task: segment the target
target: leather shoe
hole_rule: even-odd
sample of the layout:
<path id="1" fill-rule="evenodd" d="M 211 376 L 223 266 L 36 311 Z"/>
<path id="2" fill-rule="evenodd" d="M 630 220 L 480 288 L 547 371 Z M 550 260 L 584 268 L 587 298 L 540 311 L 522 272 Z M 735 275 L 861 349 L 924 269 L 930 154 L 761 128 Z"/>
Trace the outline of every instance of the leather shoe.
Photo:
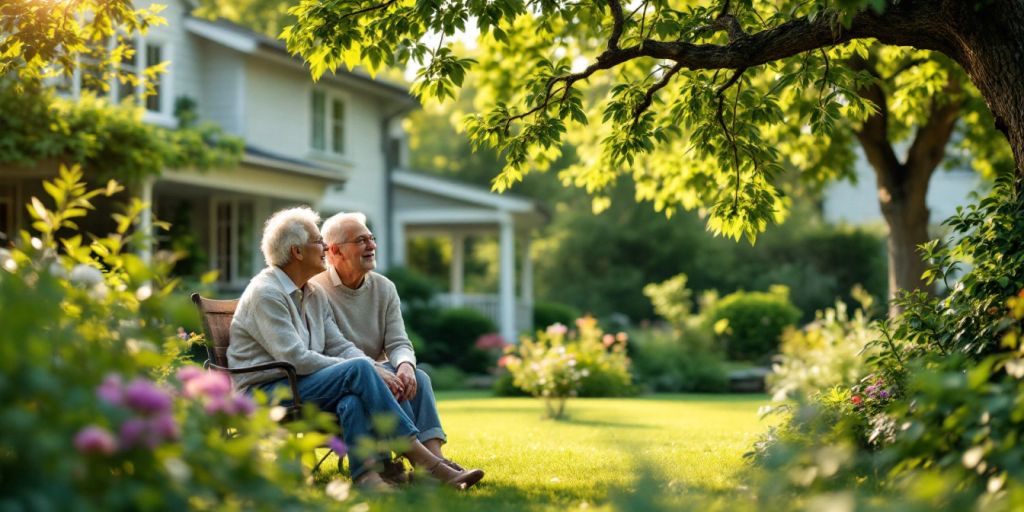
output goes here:
<path id="1" fill-rule="evenodd" d="M 479 469 L 464 470 L 460 471 L 453 468 L 446 463 L 445 460 L 439 460 L 429 471 L 431 475 L 445 484 L 460 490 L 465 490 L 479 482 L 484 476 L 484 472 Z"/>

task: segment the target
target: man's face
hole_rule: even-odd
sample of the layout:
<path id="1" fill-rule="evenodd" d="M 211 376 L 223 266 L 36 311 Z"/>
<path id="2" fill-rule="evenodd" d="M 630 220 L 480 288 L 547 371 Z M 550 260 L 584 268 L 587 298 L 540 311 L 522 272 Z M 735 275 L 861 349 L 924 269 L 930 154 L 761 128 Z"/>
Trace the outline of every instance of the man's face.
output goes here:
<path id="1" fill-rule="evenodd" d="M 354 273 L 365 274 L 376 268 L 376 250 L 377 246 L 375 238 L 367 227 L 359 224 L 351 224 L 344 231 L 345 235 L 342 241 L 331 246 L 333 264 L 340 275 Z"/>
<path id="2" fill-rule="evenodd" d="M 321 272 L 326 269 L 325 256 L 326 258 L 326 246 L 318 230 L 314 227 L 307 226 L 308 237 L 307 242 L 300 247 L 303 265 L 309 275 L 314 275 Z"/>

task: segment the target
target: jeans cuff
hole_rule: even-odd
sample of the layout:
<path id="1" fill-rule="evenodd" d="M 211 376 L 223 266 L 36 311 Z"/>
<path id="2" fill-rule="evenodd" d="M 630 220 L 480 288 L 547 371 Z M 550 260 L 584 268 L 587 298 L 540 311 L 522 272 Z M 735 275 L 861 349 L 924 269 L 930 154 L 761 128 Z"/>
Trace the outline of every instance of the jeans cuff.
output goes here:
<path id="1" fill-rule="evenodd" d="M 447 438 L 444 432 L 441 427 L 435 427 L 419 432 L 417 435 L 417 439 L 421 442 L 425 442 L 431 439 L 436 439 L 440 440 L 442 444 L 447 443 Z"/>

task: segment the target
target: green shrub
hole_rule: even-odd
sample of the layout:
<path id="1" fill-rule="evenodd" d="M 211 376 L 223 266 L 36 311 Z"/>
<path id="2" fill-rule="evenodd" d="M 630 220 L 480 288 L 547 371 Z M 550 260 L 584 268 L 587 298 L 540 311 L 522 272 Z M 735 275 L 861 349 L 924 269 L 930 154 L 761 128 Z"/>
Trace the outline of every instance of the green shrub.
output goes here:
<path id="1" fill-rule="evenodd" d="M 857 309 L 851 317 L 844 302 L 838 301 L 835 307 L 818 313 L 816 320 L 799 329 L 788 329 L 783 333 L 780 351 L 769 377 L 769 384 L 775 400 L 783 400 L 810 397 L 821 390 L 839 387 L 850 388 L 856 384 L 865 373 L 867 345 L 880 336 L 880 332 L 872 326 L 864 311 L 870 309 L 870 296 L 861 290 L 854 290 L 853 295 L 862 299 L 863 309 Z"/>
<path id="2" fill-rule="evenodd" d="M 424 368 L 430 377 L 432 386 L 435 391 L 465 389 L 466 375 L 463 371 L 454 366 L 448 365 L 443 365 L 439 366 L 429 366 Z"/>
<path id="3" fill-rule="evenodd" d="M 652 328 L 634 332 L 630 343 L 633 367 L 638 383 L 652 391 L 661 392 L 723 392 L 728 390 L 728 377 L 723 354 L 713 349 L 713 336 L 706 327 L 696 325 L 685 330 Z"/>
<path id="4" fill-rule="evenodd" d="M 793 324 L 800 318 L 800 311 L 790 303 L 787 292 L 777 289 L 772 292 L 735 292 L 719 300 L 708 314 L 708 321 L 716 325 L 716 330 L 721 331 L 720 338 L 724 345 L 729 358 L 733 360 L 763 360 L 778 350 L 780 336 L 784 328 Z"/>
<path id="5" fill-rule="evenodd" d="M 491 354 L 474 346 L 476 342 L 483 335 L 495 332 L 497 328 L 491 320 L 476 310 L 467 308 L 454 308 L 441 311 L 431 325 L 422 333 L 426 341 L 426 352 L 420 355 L 424 361 L 437 365 L 453 365 L 468 373 L 485 373 L 495 362 Z"/>
<path id="6" fill-rule="evenodd" d="M 385 274 L 395 285 L 403 306 L 403 310 L 408 307 L 415 308 L 426 306 L 431 304 L 438 291 L 436 284 L 427 277 L 407 267 L 392 267 L 387 270 Z"/>
<path id="7" fill-rule="evenodd" d="M 549 326 L 558 323 L 565 325 L 571 325 L 574 320 L 580 316 L 580 312 L 570 305 L 549 301 L 535 301 L 533 308 L 533 324 L 536 329 L 545 329 Z"/>

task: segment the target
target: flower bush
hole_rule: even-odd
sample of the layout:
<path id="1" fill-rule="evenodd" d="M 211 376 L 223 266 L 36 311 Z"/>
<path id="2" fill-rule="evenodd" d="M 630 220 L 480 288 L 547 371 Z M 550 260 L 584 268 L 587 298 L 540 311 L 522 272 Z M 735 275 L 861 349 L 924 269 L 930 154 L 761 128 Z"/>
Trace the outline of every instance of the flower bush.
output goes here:
<path id="1" fill-rule="evenodd" d="M 538 333 L 536 340 L 524 337 L 519 344 L 507 347 L 507 354 L 498 362 L 508 369 L 512 376 L 514 385 L 533 396 L 543 398 L 548 417 L 560 418 L 564 415 L 566 402 L 572 396 L 615 396 L 632 392 L 632 383 L 629 369 L 630 363 L 625 351 L 628 336 L 624 333 L 606 334 L 598 327 L 596 319 L 587 316 L 576 320 L 578 331 L 570 331 L 567 326 L 557 323 Z"/>
<path id="2" fill-rule="evenodd" d="M 105 237 L 57 236 L 64 230 L 77 230 L 76 221 L 93 208 L 93 200 L 120 191 L 117 184 L 89 191 L 78 168 L 62 168 L 59 178 L 45 183 L 52 207 L 35 197 L 30 207 L 35 235 L 23 231 L 15 247 L 0 253 L 0 380 L 0 510 L 304 509 L 329 507 L 333 500 L 318 487 L 308 485 L 309 472 L 300 457 L 328 439 L 320 434 L 293 435 L 310 429 L 308 424 L 279 425 L 264 408 L 258 412 L 250 399 L 233 394 L 226 377 L 179 363 L 187 341 L 178 338 L 173 326 L 191 323 L 196 312 L 184 297 L 173 293 L 176 282 L 165 275 L 173 261 L 159 254 L 152 266 L 125 250 L 144 241 L 132 228 L 142 203 L 132 202 L 123 214 L 116 214 L 117 232 Z M 322 416 L 309 421 L 324 424 Z"/>
<path id="3" fill-rule="evenodd" d="M 838 386 L 851 387 L 865 375 L 866 359 L 865 354 L 874 353 L 867 348 L 870 342 L 882 335 L 871 323 L 871 318 L 864 312 L 870 310 L 872 297 L 859 288 L 855 288 L 852 295 L 862 301 L 861 306 L 851 314 L 845 302 L 837 301 L 835 307 L 816 314 L 816 319 L 801 329 L 788 329 L 783 332 L 780 348 L 773 365 L 773 373 L 769 377 L 769 385 L 775 401 L 810 397 L 819 391 Z"/>

